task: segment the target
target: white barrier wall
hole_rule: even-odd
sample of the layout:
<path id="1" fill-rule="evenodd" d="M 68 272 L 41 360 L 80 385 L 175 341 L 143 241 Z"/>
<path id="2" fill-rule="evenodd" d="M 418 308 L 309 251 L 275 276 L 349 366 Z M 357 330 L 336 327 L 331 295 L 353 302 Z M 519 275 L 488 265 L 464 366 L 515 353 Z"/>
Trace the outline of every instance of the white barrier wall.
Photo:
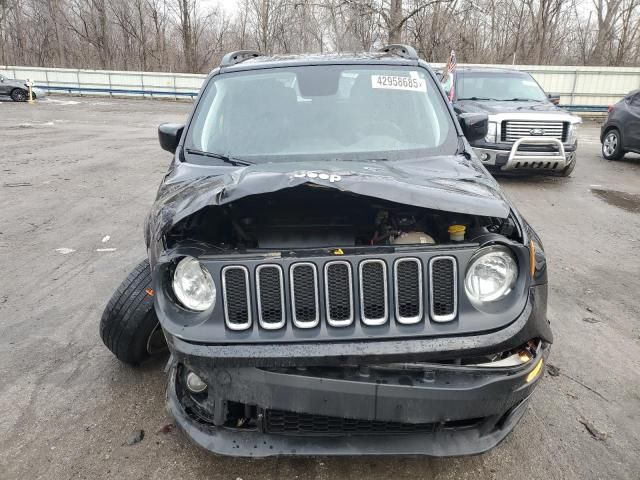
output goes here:
<path id="1" fill-rule="evenodd" d="M 0 71 L 10 77 L 34 80 L 35 85 L 53 91 L 79 94 L 104 95 L 130 95 L 150 97 L 194 98 L 207 75 L 174 73 L 84 70 L 10 66 L 0 66 Z M 561 94 L 561 104 L 587 110 L 591 107 L 598 107 L 602 109 L 608 105 L 616 102 L 631 90 L 640 89 L 640 68 L 603 67 L 542 66 L 528 65 L 484 65 L 484 66 L 519 69 L 531 73 L 547 92 Z M 439 67 L 443 64 L 432 64 Z"/>
<path id="2" fill-rule="evenodd" d="M 570 106 L 598 106 L 605 107 L 618 101 L 629 92 L 640 88 L 640 68 L 634 67 L 602 67 L 568 66 L 504 65 L 483 65 L 498 68 L 513 68 L 529 72 L 548 93 L 558 93 L 562 96 L 560 104 Z"/>
<path id="3" fill-rule="evenodd" d="M 11 78 L 28 79 L 33 81 L 34 85 L 48 90 L 52 92 L 75 93 L 95 95 L 126 95 L 179 98 L 184 97 L 190 98 L 196 96 L 207 75 L 153 72 L 112 71 L 94 70 L 47 68 L 11 66 L 0 66 L 0 72 Z"/>

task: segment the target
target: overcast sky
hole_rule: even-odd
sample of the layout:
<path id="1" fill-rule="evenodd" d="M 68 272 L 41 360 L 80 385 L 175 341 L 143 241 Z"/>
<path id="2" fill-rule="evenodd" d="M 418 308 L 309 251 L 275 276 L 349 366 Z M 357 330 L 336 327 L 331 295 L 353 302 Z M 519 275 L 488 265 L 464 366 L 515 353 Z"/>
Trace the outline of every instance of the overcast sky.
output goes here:
<path id="1" fill-rule="evenodd" d="M 200 0 L 200 4 L 204 7 L 208 7 L 214 5 L 221 5 L 227 12 L 232 13 L 236 10 L 237 6 L 238 0 Z"/>

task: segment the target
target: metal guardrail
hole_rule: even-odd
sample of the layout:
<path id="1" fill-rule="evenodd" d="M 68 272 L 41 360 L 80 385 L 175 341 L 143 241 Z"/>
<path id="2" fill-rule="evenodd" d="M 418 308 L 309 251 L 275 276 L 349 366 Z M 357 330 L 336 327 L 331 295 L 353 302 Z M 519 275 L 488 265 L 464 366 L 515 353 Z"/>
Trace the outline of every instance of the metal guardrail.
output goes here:
<path id="1" fill-rule="evenodd" d="M 158 72 L 111 71 L 12 66 L 0 66 L 0 71 L 13 78 L 32 79 L 35 85 L 48 91 L 84 95 L 111 95 L 174 98 L 195 98 L 207 75 Z M 561 107 L 576 112 L 605 112 L 609 104 L 615 103 L 630 91 L 640 88 L 640 68 L 544 66 L 534 65 L 482 65 L 486 67 L 511 68 L 526 71 L 533 75 L 546 91 L 561 94 Z M 436 67 L 442 64 L 431 64 Z"/>
<path id="2" fill-rule="evenodd" d="M 196 98 L 199 92 L 195 91 L 191 92 L 182 92 L 161 90 L 137 89 L 100 88 L 75 87 L 71 86 L 52 86 L 36 84 L 33 86 L 51 92 L 63 92 L 71 94 L 76 93 L 83 94 L 81 93 L 94 94 L 125 95 L 148 96 L 153 97 L 154 95 L 158 97 L 170 97 L 174 96 L 179 97 L 185 97 Z"/>

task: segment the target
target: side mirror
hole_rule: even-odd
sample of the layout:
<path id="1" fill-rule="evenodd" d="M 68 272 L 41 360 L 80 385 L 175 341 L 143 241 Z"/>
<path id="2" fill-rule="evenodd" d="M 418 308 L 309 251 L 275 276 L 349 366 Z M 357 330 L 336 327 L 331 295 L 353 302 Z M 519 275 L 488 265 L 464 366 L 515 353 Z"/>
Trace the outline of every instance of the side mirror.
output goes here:
<path id="1" fill-rule="evenodd" d="M 547 93 L 547 97 L 552 104 L 557 105 L 560 103 L 560 94 L 558 93 Z"/>
<path id="2" fill-rule="evenodd" d="M 476 113 L 462 113 L 458 115 L 458 119 L 462 128 L 464 135 L 471 144 L 471 142 L 485 138 L 488 132 L 488 117 L 486 114 Z"/>
<path id="3" fill-rule="evenodd" d="M 185 126 L 184 124 L 165 123 L 158 126 L 158 135 L 161 148 L 171 153 L 175 153 Z"/>

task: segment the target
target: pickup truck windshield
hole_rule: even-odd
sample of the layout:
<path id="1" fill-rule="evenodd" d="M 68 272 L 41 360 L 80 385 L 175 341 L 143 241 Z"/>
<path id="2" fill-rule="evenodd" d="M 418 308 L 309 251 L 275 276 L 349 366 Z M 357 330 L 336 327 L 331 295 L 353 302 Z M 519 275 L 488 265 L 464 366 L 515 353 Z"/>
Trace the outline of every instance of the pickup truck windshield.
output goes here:
<path id="1" fill-rule="evenodd" d="M 458 145 L 455 126 L 437 85 L 423 68 L 416 67 L 355 65 L 326 65 L 286 67 L 221 74 L 212 78 L 197 106 L 185 143 L 186 151 L 205 156 L 256 162 L 304 160 L 392 160 L 455 153 Z"/>
<path id="2" fill-rule="evenodd" d="M 512 73 L 483 71 L 479 72 L 461 71 L 457 73 L 456 90 L 457 100 L 469 100 L 520 101 L 533 101 L 544 102 L 548 101 L 547 97 L 536 81 L 529 74 L 517 72 Z"/>

